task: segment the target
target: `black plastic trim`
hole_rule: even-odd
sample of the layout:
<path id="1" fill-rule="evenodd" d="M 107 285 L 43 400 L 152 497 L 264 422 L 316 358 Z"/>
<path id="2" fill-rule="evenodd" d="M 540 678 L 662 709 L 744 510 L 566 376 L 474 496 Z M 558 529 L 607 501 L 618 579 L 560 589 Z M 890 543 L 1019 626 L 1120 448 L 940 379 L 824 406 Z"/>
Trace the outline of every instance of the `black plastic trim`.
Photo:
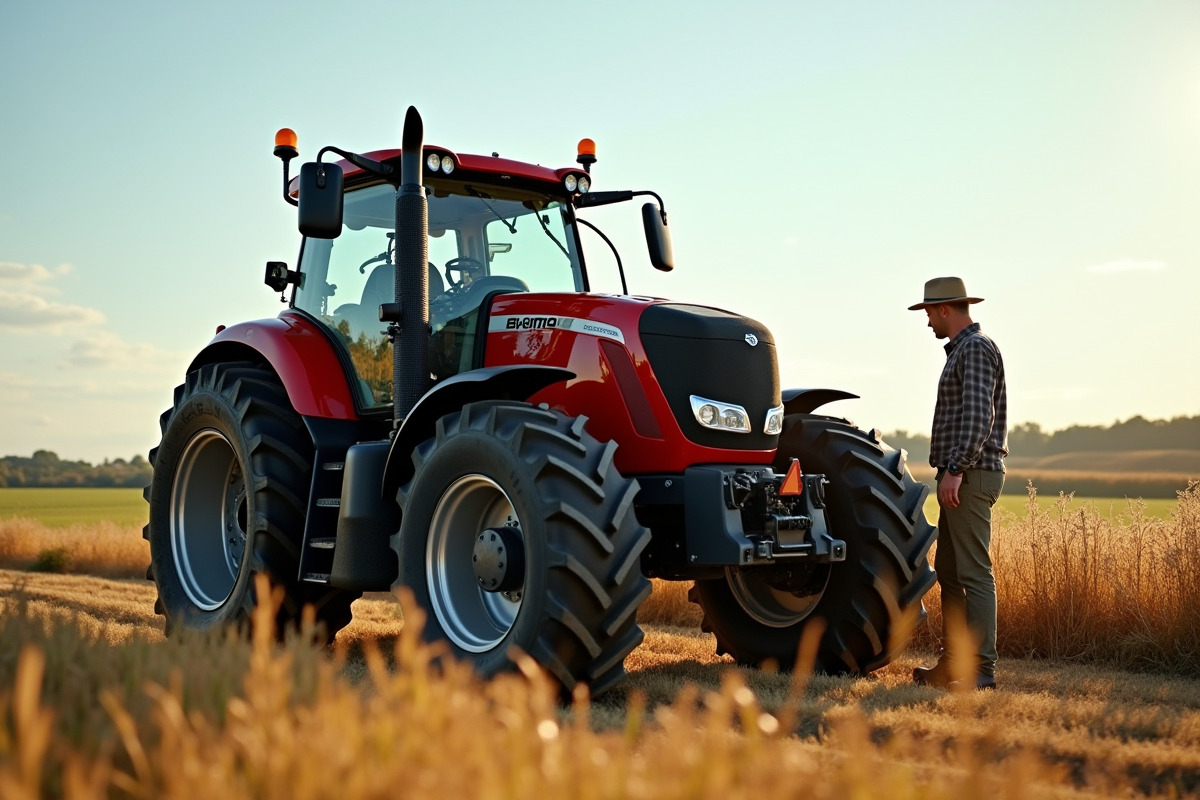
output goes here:
<path id="1" fill-rule="evenodd" d="M 446 414 L 461 408 L 468 403 L 486 400 L 506 400 L 523 401 L 547 386 L 574 378 L 577 374 L 566 369 L 536 365 L 513 365 L 477 369 L 451 376 L 433 387 L 420 398 L 397 432 L 388 455 L 381 490 L 383 498 L 392 497 L 400 486 L 411 479 L 414 469 L 410 456 L 412 449 L 433 435 L 438 420 Z"/>
<path id="2" fill-rule="evenodd" d="M 812 388 L 808 389 L 791 389 L 785 390 L 781 393 L 785 414 L 811 413 L 817 408 L 828 403 L 844 399 L 859 399 L 858 395 L 841 390 L 824 388 Z"/>

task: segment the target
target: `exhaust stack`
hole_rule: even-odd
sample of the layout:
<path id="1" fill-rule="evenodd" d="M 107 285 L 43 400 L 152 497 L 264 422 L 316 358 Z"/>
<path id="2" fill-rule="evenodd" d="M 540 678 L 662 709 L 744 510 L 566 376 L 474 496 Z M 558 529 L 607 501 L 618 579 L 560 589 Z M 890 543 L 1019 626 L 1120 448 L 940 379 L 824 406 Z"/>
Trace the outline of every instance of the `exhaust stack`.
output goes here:
<path id="1" fill-rule="evenodd" d="M 395 300 L 401 309 L 400 334 L 393 341 L 393 376 L 394 426 L 396 430 L 428 388 L 429 376 L 427 353 L 429 330 L 428 287 L 428 204 L 422 183 L 423 155 L 423 122 L 415 107 L 410 106 L 406 114 L 402 136 L 401 183 L 396 196 L 395 225 L 396 237 Z"/>

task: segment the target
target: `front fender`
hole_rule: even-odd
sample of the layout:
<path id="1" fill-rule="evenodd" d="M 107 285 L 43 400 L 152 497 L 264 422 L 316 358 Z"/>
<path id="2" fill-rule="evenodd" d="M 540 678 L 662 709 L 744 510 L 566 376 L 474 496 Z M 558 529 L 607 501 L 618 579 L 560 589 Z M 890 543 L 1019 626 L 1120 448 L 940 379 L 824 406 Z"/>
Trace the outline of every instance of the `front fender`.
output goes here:
<path id="1" fill-rule="evenodd" d="M 822 388 L 810 388 L 808 389 L 792 389 L 784 390 L 781 394 L 785 414 L 811 413 L 817 408 L 828 403 L 844 399 L 856 399 L 860 396 L 842 390 Z"/>
<path id="2" fill-rule="evenodd" d="M 439 383 L 423 395 L 405 419 L 395 437 L 387 457 L 381 490 L 384 498 L 393 497 L 400 486 L 412 478 L 414 469 L 410 455 L 413 449 L 435 433 L 437 420 L 469 403 L 487 400 L 506 400 L 523 401 L 549 385 L 575 378 L 576 373 L 563 368 L 534 365 L 512 365 L 477 369 L 457 374 Z"/>

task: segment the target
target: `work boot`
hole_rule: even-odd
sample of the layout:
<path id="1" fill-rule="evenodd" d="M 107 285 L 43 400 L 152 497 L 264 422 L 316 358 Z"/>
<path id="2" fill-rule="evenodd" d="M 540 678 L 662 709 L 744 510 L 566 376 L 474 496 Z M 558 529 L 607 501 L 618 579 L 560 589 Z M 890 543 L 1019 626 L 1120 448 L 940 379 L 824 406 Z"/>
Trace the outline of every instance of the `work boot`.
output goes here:
<path id="1" fill-rule="evenodd" d="M 994 676 L 979 673 L 973 684 L 973 688 L 977 690 L 996 690 L 996 682 Z M 968 680 L 951 681 L 946 687 L 952 692 L 961 691 L 966 691 L 972 688 L 972 682 Z"/>
<path id="2" fill-rule="evenodd" d="M 949 658 L 943 654 L 933 668 L 916 667 L 913 671 L 913 681 L 918 685 L 942 688 L 947 686 L 951 679 Z"/>

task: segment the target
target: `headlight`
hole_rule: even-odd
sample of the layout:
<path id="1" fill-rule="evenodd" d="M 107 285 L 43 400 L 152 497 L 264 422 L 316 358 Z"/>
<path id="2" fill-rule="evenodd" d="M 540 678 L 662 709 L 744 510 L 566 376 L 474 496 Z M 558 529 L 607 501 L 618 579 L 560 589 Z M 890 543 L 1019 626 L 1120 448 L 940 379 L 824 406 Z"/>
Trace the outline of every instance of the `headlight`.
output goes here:
<path id="1" fill-rule="evenodd" d="M 696 420 L 703 426 L 711 429 L 742 433 L 751 433 L 751 428 L 746 410 L 738 405 L 715 401 L 693 395 L 690 399 L 691 406 Z"/>
<path id="2" fill-rule="evenodd" d="M 440 158 L 440 167 L 442 172 L 447 175 L 451 174 L 454 170 L 456 165 L 452 157 L 447 155 Z"/>
<path id="3" fill-rule="evenodd" d="M 574 193 L 576 190 L 578 185 L 578 181 L 575 175 L 567 175 L 564 180 L 564 185 L 568 192 Z"/>
<path id="4" fill-rule="evenodd" d="M 764 432 L 769 435 L 777 435 L 781 433 L 784 416 L 784 410 L 783 406 L 779 406 L 768 411 L 764 428 Z"/>
<path id="5" fill-rule="evenodd" d="M 748 425 L 745 412 L 740 409 L 730 408 L 725 408 L 721 414 L 721 424 L 722 428 L 749 432 L 749 425 Z"/>
<path id="6" fill-rule="evenodd" d="M 578 180 L 578 188 L 579 192 L 585 194 L 589 192 L 590 188 L 590 181 L 587 177 L 581 176 Z"/>
<path id="7" fill-rule="evenodd" d="M 441 158 L 439 154 L 435 153 L 429 153 L 427 157 L 427 166 L 430 171 L 435 172 L 440 168 L 441 162 Z"/>

